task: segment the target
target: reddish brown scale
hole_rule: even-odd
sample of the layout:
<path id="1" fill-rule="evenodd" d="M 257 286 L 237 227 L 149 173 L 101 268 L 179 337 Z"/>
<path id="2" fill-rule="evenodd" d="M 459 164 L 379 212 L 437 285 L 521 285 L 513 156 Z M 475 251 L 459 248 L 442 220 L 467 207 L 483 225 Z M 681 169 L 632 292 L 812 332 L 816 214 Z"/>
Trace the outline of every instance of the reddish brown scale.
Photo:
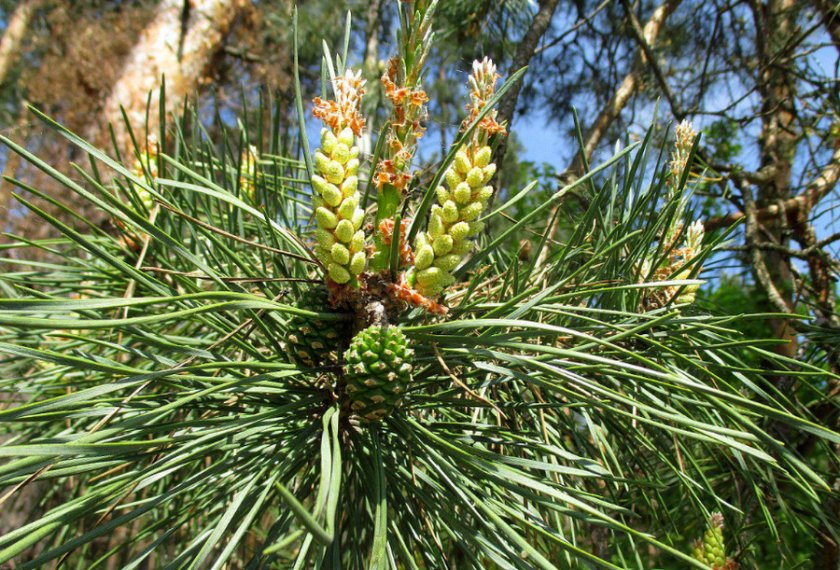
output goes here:
<path id="1" fill-rule="evenodd" d="M 387 133 L 385 156 L 377 163 L 374 182 L 379 190 L 388 185 L 404 193 L 412 176 L 407 170 L 416 149 L 416 141 L 423 136 L 424 130 L 420 120 L 424 115 L 424 106 L 429 100 L 428 95 L 421 89 L 414 89 L 404 86 L 399 87 L 396 82 L 398 77 L 398 60 L 392 59 L 386 72 L 381 79 L 387 97 L 393 105 L 393 117 L 388 135 Z"/>
<path id="2" fill-rule="evenodd" d="M 128 228 L 122 220 L 115 218 L 114 221 L 115 225 L 123 232 L 118 238 L 118 242 L 134 253 L 138 253 L 142 250 L 143 244 L 143 238 Z"/>
<path id="3" fill-rule="evenodd" d="M 361 135 L 366 121 L 359 111 L 359 101 L 365 92 L 363 88 L 364 82 L 359 74 L 349 72 L 343 76 L 336 78 L 335 83 L 335 100 L 325 100 L 319 97 L 315 97 L 314 102 L 313 115 L 320 119 L 336 133 L 345 127 L 350 127 L 357 136 Z"/>
<path id="4" fill-rule="evenodd" d="M 433 314 L 440 316 L 445 316 L 449 310 L 446 306 L 424 296 L 417 291 L 406 284 L 402 275 L 399 283 L 390 283 L 387 288 L 390 295 L 397 300 L 408 304 L 414 306 L 422 308 Z"/>
<path id="5" fill-rule="evenodd" d="M 357 295 L 356 291 L 351 287 L 337 283 L 328 279 L 326 283 L 329 295 L 329 299 L 330 305 L 334 308 L 349 306 Z"/>
<path id="6" fill-rule="evenodd" d="M 406 240 L 407 231 L 408 231 L 409 220 L 406 219 L 401 221 L 401 225 L 399 251 L 401 266 L 407 266 L 413 263 L 414 257 L 413 250 Z M 391 245 L 393 238 L 394 221 L 391 219 L 386 219 L 381 222 L 378 229 L 382 237 L 383 244 L 387 246 Z"/>

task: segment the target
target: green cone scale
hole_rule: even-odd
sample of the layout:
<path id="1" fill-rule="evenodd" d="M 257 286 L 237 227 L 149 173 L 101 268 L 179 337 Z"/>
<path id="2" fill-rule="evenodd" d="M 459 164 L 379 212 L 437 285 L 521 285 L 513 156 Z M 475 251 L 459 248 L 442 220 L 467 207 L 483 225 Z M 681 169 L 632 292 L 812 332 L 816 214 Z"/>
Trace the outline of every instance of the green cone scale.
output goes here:
<path id="1" fill-rule="evenodd" d="M 337 362 L 338 349 L 341 341 L 347 334 L 347 323 L 332 321 L 325 321 L 315 318 L 294 315 L 288 322 L 285 346 L 291 359 L 298 364 L 309 367 L 313 367 Z M 331 310 L 328 299 L 328 293 L 323 286 L 306 291 L 296 305 L 300 309 L 323 313 Z"/>
<path id="2" fill-rule="evenodd" d="M 345 370 L 346 390 L 350 400 L 351 409 L 367 421 L 376 421 L 385 417 L 400 405 L 411 378 L 413 350 L 409 346 L 408 340 L 400 329 L 396 327 L 371 326 L 355 335 L 345 355 Z"/>

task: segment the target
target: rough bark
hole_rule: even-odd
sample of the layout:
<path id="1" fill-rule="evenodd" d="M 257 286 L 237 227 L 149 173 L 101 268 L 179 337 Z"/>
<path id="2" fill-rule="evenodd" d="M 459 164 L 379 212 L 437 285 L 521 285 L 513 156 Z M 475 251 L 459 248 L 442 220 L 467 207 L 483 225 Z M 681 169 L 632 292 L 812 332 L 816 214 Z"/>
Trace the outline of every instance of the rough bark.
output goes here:
<path id="1" fill-rule="evenodd" d="M 791 198 L 792 172 L 798 137 L 794 112 L 795 85 L 789 71 L 781 62 L 788 42 L 795 29 L 795 0 L 771 0 L 765 4 L 756 1 L 752 7 L 755 18 L 756 43 L 760 68 L 759 72 L 758 91 L 762 100 L 761 111 L 762 127 L 759 140 L 760 154 L 760 168 L 771 173 L 766 181 L 758 185 L 757 208 L 766 208 L 771 205 L 781 203 Z M 793 274 L 790 259 L 779 251 L 767 251 L 765 259 L 773 285 L 789 306 L 793 306 L 794 290 Z M 797 348 L 797 335 L 790 323 L 784 319 L 772 319 L 770 324 L 775 337 L 786 342 L 776 348 L 777 352 L 790 357 L 795 356 Z M 790 241 L 787 222 L 781 217 L 768 219 L 763 225 L 764 235 L 772 242 L 786 247 Z"/>
<path id="2" fill-rule="evenodd" d="M 5 83 L 8 75 L 18 57 L 31 20 L 37 10 L 44 2 L 43 0 L 25 0 L 19 3 L 9 18 L 7 26 L 0 42 L 0 85 Z"/>
<path id="3" fill-rule="evenodd" d="M 812 251 L 807 258 L 815 313 L 822 326 L 830 330 L 838 325 L 834 305 L 834 277 L 821 250 L 816 248 L 817 238 L 809 221 L 811 210 L 836 183 L 838 174 L 837 153 L 822 175 L 795 199 L 798 207 L 793 217 L 782 206 L 791 200 L 792 173 L 798 139 L 794 103 L 796 95 L 796 80 L 791 69 L 784 65 L 790 40 L 796 32 L 796 9 L 802 5 L 794 0 L 769 0 L 765 5 L 756 0 L 753 5 L 760 70 L 758 90 L 762 100 L 762 129 L 760 137 L 760 168 L 770 173 L 769 181 L 757 184 L 758 196 L 757 207 L 765 209 L 778 204 L 779 215 L 767 219 L 762 227 L 765 239 L 787 248 L 792 236 L 802 247 Z M 782 296 L 785 304 L 795 309 L 792 260 L 781 251 L 765 251 L 766 270 L 764 288 Z M 818 533 L 819 548 L 814 558 L 814 568 L 836 569 L 840 567 L 840 549 L 828 528 L 821 528 Z M 788 343 L 777 348 L 777 352 L 790 356 L 796 355 L 797 341 L 796 331 L 790 322 L 781 319 L 770 321 L 774 334 Z M 829 366 L 836 370 L 839 360 L 835 346 L 826 347 Z M 829 20 L 827 27 L 836 45 L 836 29 Z M 840 503 L 835 501 L 832 506 L 836 512 Z M 835 479 L 834 486 L 840 485 L 840 479 Z"/>
<path id="4" fill-rule="evenodd" d="M 207 72 L 214 57 L 219 51 L 236 17 L 245 4 L 242 0 L 162 0 L 155 17 L 142 33 L 132 53 L 127 59 L 122 73 L 116 82 L 104 106 L 105 119 L 114 125 L 118 143 L 123 151 L 130 148 L 130 140 L 123 122 L 120 107 L 124 107 L 130 123 L 137 136 L 141 137 L 146 118 L 148 96 L 151 91 L 149 119 L 149 134 L 157 134 L 159 127 L 158 121 L 159 91 L 162 77 L 165 77 L 167 109 L 177 109 L 184 99 L 207 80 Z"/>

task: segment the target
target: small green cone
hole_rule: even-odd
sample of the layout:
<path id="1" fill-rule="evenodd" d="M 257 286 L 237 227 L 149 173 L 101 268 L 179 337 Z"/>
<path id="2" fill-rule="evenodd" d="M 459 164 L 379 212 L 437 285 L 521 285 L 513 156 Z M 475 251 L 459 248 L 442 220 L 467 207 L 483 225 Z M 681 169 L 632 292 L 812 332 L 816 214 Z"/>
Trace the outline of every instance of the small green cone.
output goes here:
<path id="1" fill-rule="evenodd" d="M 341 340 L 346 338 L 348 323 L 333 321 L 324 321 L 319 319 L 294 315 L 288 322 L 285 346 L 293 362 L 308 367 L 337 363 Z M 301 309 L 323 313 L 331 311 L 327 290 L 323 287 L 316 287 L 303 293 L 296 306 Z"/>
<path id="2" fill-rule="evenodd" d="M 388 327 L 372 326 L 356 334 L 345 354 L 345 369 L 346 389 L 350 399 L 352 410 L 367 421 L 377 421 L 385 417 L 400 405 L 404 394 L 411 379 L 413 350 L 409 348 L 408 340 L 398 327 Z"/>

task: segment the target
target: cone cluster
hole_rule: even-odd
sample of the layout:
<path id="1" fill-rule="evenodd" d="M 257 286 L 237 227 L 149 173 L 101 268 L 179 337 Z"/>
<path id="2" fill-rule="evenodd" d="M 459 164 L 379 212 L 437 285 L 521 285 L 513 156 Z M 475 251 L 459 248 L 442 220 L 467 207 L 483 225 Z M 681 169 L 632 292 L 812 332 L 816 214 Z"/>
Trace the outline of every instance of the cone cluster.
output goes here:
<path id="1" fill-rule="evenodd" d="M 347 336 L 346 324 L 334 321 L 327 322 L 316 318 L 310 318 L 294 314 L 288 323 L 285 347 L 290 357 L 294 362 L 307 367 L 313 367 L 337 362 L 338 350 L 341 340 Z M 301 297 L 297 304 L 298 308 L 321 313 L 328 312 L 332 309 L 329 304 L 327 291 L 323 286 L 306 291 Z"/>
<path id="2" fill-rule="evenodd" d="M 408 340 L 398 327 L 371 326 L 358 333 L 353 339 L 345 355 L 345 369 L 346 391 L 349 397 L 352 410 L 367 421 L 376 421 L 385 417 L 400 405 L 404 394 L 411 379 L 413 350 L 409 346 Z"/>
<path id="3" fill-rule="evenodd" d="M 493 187 L 488 185 L 497 170 L 488 141 L 493 134 L 505 134 L 505 128 L 496 121 L 497 111 L 493 110 L 484 115 L 477 125 L 471 137 L 456 154 L 454 160 L 445 173 L 445 184 L 436 189 L 437 203 L 431 209 L 427 230 L 418 234 L 415 244 L 415 256 L 414 265 L 407 277 L 409 285 L 415 287 L 420 294 L 431 299 L 439 296 L 446 287 L 455 282 L 453 271 L 472 250 L 473 244 L 472 238 L 479 234 L 485 225 L 479 220 L 493 194 Z M 470 102 L 467 107 L 469 114 L 462 124 L 461 130 L 466 131 L 472 123 L 478 120 L 493 95 L 498 77 L 495 66 L 488 58 L 474 62 L 469 82 L 470 90 Z"/>
<path id="4" fill-rule="evenodd" d="M 360 195 L 358 188 L 359 149 L 355 144 L 355 135 L 349 127 L 336 134 L 326 127 L 321 131 L 321 148 L 315 153 L 315 163 L 318 174 L 313 176 L 312 183 L 317 195 L 314 202 L 317 226 L 315 254 L 327 269 L 329 278 L 339 284 L 347 284 L 364 271 L 366 265 L 365 234 L 362 228 L 364 221 L 364 211 L 359 207 Z"/>
<path id="5" fill-rule="evenodd" d="M 427 231 L 419 234 L 415 244 L 415 269 L 414 280 L 418 291 L 428 297 L 438 297 L 444 288 L 455 282 L 452 272 L 472 249 L 472 238 L 482 231 L 484 224 L 478 221 L 493 193 L 493 188 L 487 185 L 495 173 L 496 165 L 491 162 L 492 152 L 489 146 L 485 145 L 478 148 L 467 147 L 459 151 L 445 176 L 445 184 L 436 189 L 438 203 L 432 207 Z"/>
<path id="6" fill-rule="evenodd" d="M 703 252 L 704 228 L 702 221 L 696 220 L 685 228 L 682 222 L 676 221 L 664 231 L 661 240 L 663 249 L 670 253 L 655 266 L 650 259 L 659 253 L 652 252 L 648 258 L 643 260 L 640 266 L 639 282 L 689 279 L 694 272 L 699 270 L 689 264 Z M 666 185 L 669 201 L 679 194 L 681 180 L 688 166 L 691 150 L 697 134 L 690 122 L 684 120 L 676 127 L 676 138 Z M 679 304 L 689 304 L 695 302 L 699 284 L 681 286 L 663 286 L 646 292 L 640 303 L 640 308 L 645 311 L 658 309 L 672 302 Z M 680 200 L 680 209 L 685 212 L 688 205 L 688 195 L 684 195 Z"/>
<path id="7" fill-rule="evenodd" d="M 328 281 L 341 285 L 358 285 L 357 278 L 365 270 L 367 259 L 365 251 L 364 210 L 359 207 L 361 198 L 358 188 L 359 150 L 355 143 L 364 126 L 364 120 L 359 111 L 365 83 L 361 78 L 361 73 L 348 69 L 345 74 L 336 78 L 334 82 L 335 99 L 326 101 L 316 97 L 313 113 L 324 122 L 325 126 L 321 132 L 321 148 L 315 152 L 315 167 L 318 173 L 312 176 L 312 185 L 316 195 L 313 201 L 317 226 L 315 254 L 327 270 Z"/>

